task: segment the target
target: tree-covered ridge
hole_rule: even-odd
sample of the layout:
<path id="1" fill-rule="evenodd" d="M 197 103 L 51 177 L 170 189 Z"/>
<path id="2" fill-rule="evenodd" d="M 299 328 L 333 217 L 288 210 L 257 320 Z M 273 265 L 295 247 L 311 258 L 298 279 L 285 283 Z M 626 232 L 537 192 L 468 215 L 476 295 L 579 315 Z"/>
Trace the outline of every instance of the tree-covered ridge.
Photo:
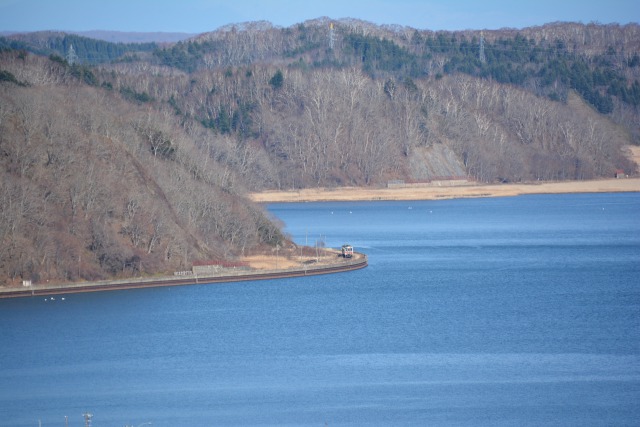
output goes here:
<path id="1" fill-rule="evenodd" d="M 254 63 L 283 62 L 292 67 L 341 69 L 357 66 L 372 77 L 402 79 L 463 73 L 522 87 L 554 100 L 566 101 L 568 90 L 574 90 L 599 111 L 606 114 L 612 112 L 616 100 L 634 107 L 640 106 L 639 79 L 640 74 L 639 33 L 637 26 L 618 27 L 568 24 L 552 24 L 539 28 L 487 32 L 484 42 L 484 59 L 480 60 L 480 32 L 436 32 L 378 27 L 348 20 L 335 22 L 335 31 L 330 36 L 327 19 L 278 29 L 265 23 L 250 23 L 239 26 L 232 26 L 185 41 L 162 47 L 154 43 L 112 43 L 80 36 L 60 33 L 26 35 L 0 38 L 0 48 L 21 49 L 43 55 L 56 55 L 68 59 L 71 48 L 80 64 L 101 64 L 117 61 L 148 61 L 147 53 L 153 53 L 151 62 L 191 73 L 199 70 L 250 65 Z"/>
<path id="2" fill-rule="evenodd" d="M 135 59 L 137 53 L 152 52 L 158 48 L 157 43 L 114 43 L 76 35 L 63 33 L 41 34 L 36 33 L 35 35 L 18 35 L 10 37 L 0 37 L 0 49 L 22 50 L 41 55 L 53 55 L 68 58 L 72 50 L 76 61 L 81 64 L 90 65 L 102 64 L 125 59 L 127 55 L 132 55 Z"/>
<path id="3" fill-rule="evenodd" d="M 631 55 L 622 47 L 613 45 L 602 51 L 588 54 L 575 47 L 569 48 L 570 40 L 528 37 L 519 33 L 502 36 L 498 30 L 484 41 L 484 59 L 480 59 L 480 34 L 470 35 L 464 32 L 422 32 L 415 30 L 410 34 L 371 33 L 354 28 L 336 25 L 333 48 L 330 48 L 328 30 L 320 27 L 301 24 L 287 29 L 266 28 L 262 33 L 253 31 L 232 31 L 205 38 L 178 43 L 172 46 L 155 50 L 154 55 L 161 64 L 188 72 L 204 69 L 244 65 L 267 61 L 285 61 L 292 67 L 341 69 L 357 66 L 372 77 L 391 77 L 397 79 L 450 75 L 462 73 L 522 87 L 554 100 L 566 101 L 568 90 L 575 90 L 602 114 L 610 113 L 614 107 L 614 98 L 633 107 L 640 105 L 640 95 L 637 90 L 640 62 L 637 50 Z"/>
<path id="4" fill-rule="evenodd" d="M 171 47 L 153 50 L 153 54 L 159 61 L 161 65 L 177 68 L 186 72 L 192 72 L 198 69 L 201 64 L 203 53 L 214 48 L 211 42 L 196 43 L 189 41 L 184 42 L 179 42 Z"/>
<path id="5" fill-rule="evenodd" d="M 418 56 L 409 52 L 407 49 L 390 40 L 356 34 L 349 34 L 344 37 L 344 42 L 342 52 L 347 58 L 356 59 L 362 63 L 363 71 L 371 75 L 376 75 L 380 73 L 390 74 L 397 78 L 408 77 L 421 77 L 427 74 L 423 66 L 421 66 Z"/>
<path id="6" fill-rule="evenodd" d="M 640 93 L 637 92 L 638 80 L 628 84 L 623 70 L 617 71 L 610 60 L 611 52 L 588 58 L 580 54 L 568 52 L 563 43 L 559 40 L 554 43 L 538 43 L 532 39 L 528 40 L 519 34 L 510 39 L 501 38 L 492 43 L 487 41 L 484 45 L 485 62 L 480 61 L 478 40 L 468 41 L 464 38 L 458 40 L 427 39 L 425 43 L 427 52 L 449 52 L 449 58 L 442 69 L 447 75 L 458 72 L 524 87 L 534 87 L 536 92 L 547 96 L 552 99 L 566 101 L 567 91 L 572 88 L 600 112 L 606 114 L 613 110 L 612 96 L 617 96 L 623 102 L 635 106 L 640 105 Z M 634 68 L 640 66 L 637 54 L 624 66 Z"/>

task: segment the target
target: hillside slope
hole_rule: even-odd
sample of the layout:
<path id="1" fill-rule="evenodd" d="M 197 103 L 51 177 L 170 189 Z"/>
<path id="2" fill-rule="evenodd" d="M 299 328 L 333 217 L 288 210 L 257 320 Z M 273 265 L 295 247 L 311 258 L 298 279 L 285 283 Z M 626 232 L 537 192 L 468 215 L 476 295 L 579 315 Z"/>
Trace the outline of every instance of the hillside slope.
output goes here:
<path id="1" fill-rule="evenodd" d="M 126 100 L 119 94 L 82 83 L 57 62 L 33 56 L 19 58 L 10 53 L 1 58 L 0 65 L 15 72 L 13 80 L 0 82 L 0 281 L 31 280 L 84 280 L 165 272 L 190 268 L 192 261 L 200 259 L 227 259 L 260 247 L 284 242 L 281 233 L 268 219 L 263 211 L 240 195 L 244 190 L 235 173 L 208 156 L 193 142 L 197 138 L 213 147 L 219 143 L 210 135 L 189 135 L 174 118 Z"/>
<path id="2" fill-rule="evenodd" d="M 263 22 L 233 25 L 154 51 L 152 59 L 104 67 L 118 76 L 117 82 L 105 74 L 103 79 L 149 93 L 153 99 L 169 103 L 175 111 L 217 133 L 255 142 L 254 156 L 262 157 L 259 180 L 248 175 L 250 189 L 383 184 L 390 179 L 422 180 L 458 172 L 483 182 L 580 179 L 611 176 L 616 169 L 635 174 L 635 165 L 621 154 L 621 146 L 640 143 L 640 26 L 558 23 L 520 30 L 437 32 L 375 25 L 356 20 L 333 21 L 325 18 L 282 29 Z M 479 59 L 480 36 L 484 39 L 484 60 Z M 444 152 L 455 154 L 456 158 L 438 155 Z"/>

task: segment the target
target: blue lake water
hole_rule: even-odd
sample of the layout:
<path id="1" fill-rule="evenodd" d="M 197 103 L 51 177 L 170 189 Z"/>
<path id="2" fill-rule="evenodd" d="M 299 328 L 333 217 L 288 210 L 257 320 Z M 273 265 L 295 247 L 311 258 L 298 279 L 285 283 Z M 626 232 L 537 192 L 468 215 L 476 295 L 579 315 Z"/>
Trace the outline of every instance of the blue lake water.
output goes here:
<path id="1" fill-rule="evenodd" d="M 0 426 L 63 426 L 66 415 L 70 426 L 84 426 L 83 412 L 93 413 L 93 426 L 122 426 L 151 422 L 156 426 L 267 425 L 640 425 L 640 193 L 628 194 L 548 195 L 439 201 L 277 204 L 268 207 L 298 243 L 314 245 L 318 240 L 334 248 L 348 242 L 369 255 L 369 268 L 353 272 L 305 278 L 69 295 L 54 301 L 37 298 L 0 300 Z"/>

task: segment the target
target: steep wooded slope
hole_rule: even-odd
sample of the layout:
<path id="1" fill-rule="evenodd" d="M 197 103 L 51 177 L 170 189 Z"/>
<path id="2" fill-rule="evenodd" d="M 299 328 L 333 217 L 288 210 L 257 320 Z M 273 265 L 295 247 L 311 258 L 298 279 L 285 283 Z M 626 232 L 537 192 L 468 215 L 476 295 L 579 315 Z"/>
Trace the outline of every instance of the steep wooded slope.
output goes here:
<path id="1" fill-rule="evenodd" d="M 194 260 L 232 257 L 265 244 L 274 245 L 283 240 L 279 230 L 268 220 L 263 211 L 240 196 L 242 186 L 233 171 L 209 156 L 193 143 L 195 139 L 214 148 L 219 143 L 211 134 L 189 134 L 174 121 L 174 117 L 128 101 L 117 93 L 85 84 L 59 62 L 30 55 L 22 56 L 6 52 L 0 58 L 0 67 L 8 78 L 0 83 L 0 280 L 78 280 L 174 271 L 189 268 Z"/>
<path id="2" fill-rule="evenodd" d="M 343 70 L 284 68 L 266 65 L 187 73 L 155 67 L 152 74 L 138 71 L 129 64 L 113 66 L 117 80 L 107 73 L 100 77 L 112 81 L 113 87 L 130 88 L 137 93 L 145 91 L 153 100 L 167 100 L 162 108 L 169 108 L 187 123 L 195 122 L 214 133 L 235 137 L 235 151 L 243 154 L 233 165 L 251 189 L 383 184 L 390 179 L 429 179 L 434 177 L 467 175 L 484 182 L 509 181 L 583 179 L 612 175 L 617 168 L 633 174 L 635 166 L 625 159 L 622 148 L 630 143 L 629 131 L 584 103 L 565 103 L 538 96 L 524 89 L 462 74 L 440 78 L 406 79 L 402 81 L 373 79 L 357 68 Z"/>

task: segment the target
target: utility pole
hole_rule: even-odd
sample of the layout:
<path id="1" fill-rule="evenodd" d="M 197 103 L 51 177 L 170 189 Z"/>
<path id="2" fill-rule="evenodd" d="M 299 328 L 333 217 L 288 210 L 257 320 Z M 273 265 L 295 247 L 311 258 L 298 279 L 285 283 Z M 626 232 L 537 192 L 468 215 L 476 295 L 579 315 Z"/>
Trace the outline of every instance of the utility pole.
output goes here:
<path id="1" fill-rule="evenodd" d="M 483 33 L 481 30 L 480 40 L 479 59 L 482 64 L 486 63 L 486 60 L 484 48 L 484 38 Z"/>

